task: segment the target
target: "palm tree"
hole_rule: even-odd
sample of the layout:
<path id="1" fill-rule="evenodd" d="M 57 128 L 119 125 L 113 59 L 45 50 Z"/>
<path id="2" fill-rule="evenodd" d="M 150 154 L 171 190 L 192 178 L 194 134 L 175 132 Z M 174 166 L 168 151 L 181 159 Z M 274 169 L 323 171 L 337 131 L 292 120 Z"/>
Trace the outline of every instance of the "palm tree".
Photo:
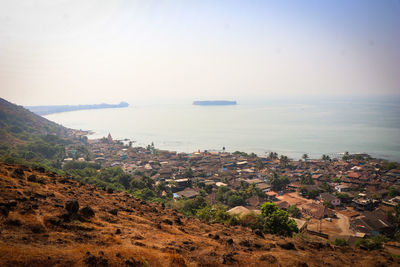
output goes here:
<path id="1" fill-rule="evenodd" d="M 275 152 L 270 152 L 269 154 L 269 158 L 272 159 L 277 159 L 278 158 L 278 154 Z"/>
<path id="2" fill-rule="evenodd" d="M 326 161 L 330 161 L 331 160 L 329 156 L 324 154 L 322 156 L 322 160 L 326 162 Z"/>
<path id="3" fill-rule="evenodd" d="M 282 154 L 280 158 L 280 162 L 282 166 L 282 167 L 286 167 L 289 161 L 288 157 L 283 155 Z"/>
<path id="4" fill-rule="evenodd" d="M 304 160 L 305 161 L 309 158 L 307 154 L 303 154 L 302 157 Z"/>

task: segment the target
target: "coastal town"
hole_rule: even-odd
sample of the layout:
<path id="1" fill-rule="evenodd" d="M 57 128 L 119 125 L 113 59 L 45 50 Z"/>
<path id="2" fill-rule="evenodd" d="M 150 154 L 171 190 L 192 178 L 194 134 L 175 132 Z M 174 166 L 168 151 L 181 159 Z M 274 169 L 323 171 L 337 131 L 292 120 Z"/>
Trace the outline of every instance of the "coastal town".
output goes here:
<path id="1" fill-rule="evenodd" d="M 330 240 L 341 238 L 352 244 L 358 239 L 384 234 L 390 234 L 393 227 L 387 215 L 400 201 L 400 169 L 398 164 L 372 158 L 365 154 L 350 155 L 346 153 L 339 159 L 333 159 L 325 155 L 320 159 L 310 159 L 305 154 L 301 160 L 291 160 L 272 152 L 264 157 L 237 151 L 233 153 L 225 152 L 225 148 L 218 152 L 198 151 L 191 153 L 180 153 L 158 149 L 152 144 L 145 147 L 134 147 L 132 142 L 114 140 L 110 134 L 105 139 L 85 140 L 90 148 L 90 157 L 79 156 L 79 152 L 74 151 L 75 160 L 97 163 L 104 167 L 118 167 L 138 181 L 144 175 L 151 178 L 155 184 L 163 182 L 172 190 L 172 199 L 189 199 L 201 196 L 211 205 L 221 202 L 220 191 L 229 191 L 233 194 L 243 188 L 254 193 L 242 199 L 228 200 L 229 213 L 241 215 L 253 212 L 259 212 L 260 205 L 268 201 L 276 203 L 280 209 L 298 211 L 291 214 L 296 221 L 299 230 Z M 74 160 L 70 157 L 65 159 L 63 163 Z"/>

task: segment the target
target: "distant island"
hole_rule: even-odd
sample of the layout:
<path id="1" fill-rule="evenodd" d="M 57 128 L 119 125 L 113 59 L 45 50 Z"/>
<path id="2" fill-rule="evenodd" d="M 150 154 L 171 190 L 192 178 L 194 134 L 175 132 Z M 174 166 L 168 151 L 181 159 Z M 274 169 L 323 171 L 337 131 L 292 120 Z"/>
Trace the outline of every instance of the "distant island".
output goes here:
<path id="1" fill-rule="evenodd" d="M 26 106 L 25 108 L 38 115 L 46 115 L 56 113 L 72 111 L 84 110 L 95 109 L 118 108 L 122 108 L 127 107 L 130 105 L 126 102 L 121 102 L 118 104 L 105 104 L 107 103 L 88 105 L 60 105 L 38 106 Z"/>
<path id="2" fill-rule="evenodd" d="M 236 105 L 237 103 L 236 101 L 218 100 L 215 100 L 211 101 L 194 101 L 193 104 L 194 105 L 210 106 L 217 105 Z"/>

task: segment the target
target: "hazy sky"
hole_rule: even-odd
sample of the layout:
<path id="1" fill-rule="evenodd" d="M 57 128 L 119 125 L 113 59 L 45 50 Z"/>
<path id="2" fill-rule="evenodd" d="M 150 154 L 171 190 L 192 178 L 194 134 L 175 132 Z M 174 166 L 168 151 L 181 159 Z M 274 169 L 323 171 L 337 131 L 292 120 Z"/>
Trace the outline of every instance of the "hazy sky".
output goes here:
<path id="1" fill-rule="evenodd" d="M 196 99 L 226 98 L 233 99 L 243 96 L 263 96 L 296 94 L 400 94 L 400 1 L 388 0 L 315 0 L 237 1 L 233 0 L 189 1 L 79 0 L 75 1 L 53 0 L 0 0 L 0 96 L 18 104 L 28 105 L 49 104 L 68 104 L 131 101 L 136 99 L 185 97 Z"/>

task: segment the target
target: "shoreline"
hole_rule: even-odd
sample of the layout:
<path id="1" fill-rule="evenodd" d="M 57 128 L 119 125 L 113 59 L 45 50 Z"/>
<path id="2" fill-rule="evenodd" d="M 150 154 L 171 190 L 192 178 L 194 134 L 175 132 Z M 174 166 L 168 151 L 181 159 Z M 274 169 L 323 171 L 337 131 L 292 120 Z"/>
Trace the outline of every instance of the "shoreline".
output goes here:
<path id="1" fill-rule="evenodd" d="M 118 108 L 122 108 L 129 107 L 129 104 L 126 102 L 121 102 L 118 104 L 105 104 L 107 103 L 88 105 L 55 105 L 33 106 L 25 106 L 23 107 L 34 113 L 41 116 L 50 115 L 52 114 L 68 112 L 86 110 L 105 109 Z"/>
<path id="2" fill-rule="evenodd" d="M 196 149 L 188 150 L 174 149 L 170 147 L 163 146 L 159 147 L 155 142 L 155 149 L 163 151 L 181 153 L 189 154 L 187 155 L 198 153 L 216 153 L 220 154 L 223 153 L 232 154 L 236 152 L 243 152 L 249 155 L 253 153 L 260 158 L 267 158 L 270 152 L 276 152 L 280 156 L 286 156 L 291 161 L 297 161 L 302 160 L 302 155 L 307 154 L 309 157 L 307 161 L 309 162 L 316 161 L 320 161 L 322 156 L 325 155 L 329 156 L 332 160 L 336 160 L 341 161 L 343 156 L 347 152 L 351 155 L 366 155 L 375 160 L 386 161 L 400 163 L 400 161 L 389 157 L 385 158 L 375 156 L 374 153 L 362 152 L 354 152 L 346 151 L 342 152 L 322 153 L 311 153 L 294 151 L 292 152 L 283 151 L 278 149 L 274 150 L 266 150 L 260 153 L 244 149 L 236 150 L 209 149 Z M 146 146 L 151 144 L 151 141 L 149 144 L 128 138 L 118 138 L 113 140 L 128 144 L 131 140 L 133 148 L 146 148 Z M 103 138 L 108 138 L 104 136 L 100 138 L 88 138 L 89 140 L 94 141 L 99 141 Z M 95 133 L 92 131 L 88 131 L 91 135 Z"/>

